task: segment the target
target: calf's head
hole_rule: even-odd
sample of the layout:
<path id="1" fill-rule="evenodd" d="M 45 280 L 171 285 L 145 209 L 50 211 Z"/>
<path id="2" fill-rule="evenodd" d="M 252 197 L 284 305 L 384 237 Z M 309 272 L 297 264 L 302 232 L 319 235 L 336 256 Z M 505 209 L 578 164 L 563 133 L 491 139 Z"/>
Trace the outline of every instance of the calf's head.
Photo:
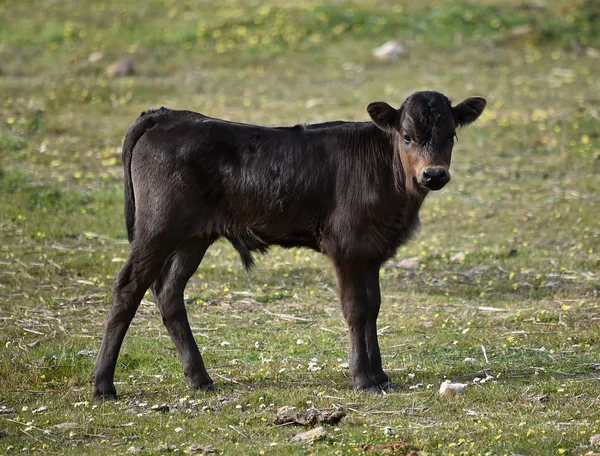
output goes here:
<path id="1" fill-rule="evenodd" d="M 407 179 L 411 179 L 417 187 L 430 190 L 440 190 L 450 179 L 449 167 L 457 128 L 470 124 L 478 118 L 486 106 L 486 98 L 470 97 L 455 106 L 442 94 L 434 91 L 412 93 L 398 110 L 383 102 L 374 102 L 367 105 L 367 110 L 374 123 L 380 128 L 391 133 L 395 142 L 395 148 L 399 153 Z"/>

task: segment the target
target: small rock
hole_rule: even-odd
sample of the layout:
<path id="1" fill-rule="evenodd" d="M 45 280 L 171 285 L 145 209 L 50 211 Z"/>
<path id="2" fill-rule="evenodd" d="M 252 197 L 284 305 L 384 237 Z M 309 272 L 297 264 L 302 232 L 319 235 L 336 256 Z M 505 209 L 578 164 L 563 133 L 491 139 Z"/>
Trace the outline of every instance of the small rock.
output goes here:
<path id="1" fill-rule="evenodd" d="M 0 415 L 7 414 L 11 414 L 15 413 L 15 409 L 3 405 L 1 406 L 0 407 Z"/>
<path id="2" fill-rule="evenodd" d="M 463 262 L 466 256 L 464 252 L 458 252 L 456 253 L 450 257 L 450 262 L 452 263 Z"/>
<path id="3" fill-rule="evenodd" d="M 142 453 L 143 449 L 144 448 L 135 446 L 131 446 L 127 449 L 127 453 L 136 454 Z"/>
<path id="4" fill-rule="evenodd" d="M 592 447 L 596 447 L 600 448 L 600 434 L 597 434 L 590 437 L 590 444 Z"/>
<path id="5" fill-rule="evenodd" d="M 287 424 L 289 423 L 303 425 L 328 424 L 337 424 L 342 418 L 346 416 L 346 411 L 338 408 L 320 409 L 313 408 L 303 412 L 293 412 L 293 407 L 283 407 L 279 409 L 278 414 L 275 420 L 275 424 Z"/>
<path id="6" fill-rule="evenodd" d="M 406 46 L 401 43 L 397 41 L 389 41 L 378 47 L 373 50 L 373 55 L 377 58 L 382 60 L 395 61 L 405 56 L 408 52 Z"/>
<path id="7" fill-rule="evenodd" d="M 323 101 L 322 99 L 312 98 L 310 99 L 308 99 L 305 103 L 306 108 L 308 108 L 309 109 L 314 107 L 323 105 Z"/>
<path id="8" fill-rule="evenodd" d="M 170 407 L 168 404 L 164 403 L 163 404 L 151 406 L 151 410 L 163 413 L 167 413 L 170 411 Z"/>
<path id="9" fill-rule="evenodd" d="M 278 415 L 288 415 L 294 413 L 294 412 L 296 409 L 296 407 L 290 406 L 283 406 L 279 408 L 277 412 Z"/>
<path id="10" fill-rule="evenodd" d="M 211 445 L 193 444 L 187 448 L 187 452 L 190 453 L 200 453 L 204 455 L 211 453 L 215 453 L 216 451 L 215 447 Z"/>
<path id="11" fill-rule="evenodd" d="M 319 426 L 319 427 L 309 430 L 309 431 L 297 434 L 292 438 L 291 442 L 294 443 L 307 444 L 311 444 L 315 442 L 323 439 L 326 437 L 326 433 L 323 427 Z"/>
<path id="12" fill-rule="evenodd" d="M 546 393 L 541 393 L 543 394 L 533 394 L 528 396 L 527 398 L 528 402 L 541 403 L 545 403 L 549 401 L 550 399 L 550 395 Z"/>
<path id="13" fill-rule="evenodd" d="M 388 426 L 386 426 L 383 431 L 386 436 L 390 436 L 391 437 L 396 435 L 396 433 L 392 427 Z"/>
<path id="14" fill-rule="evenodd" d="M 231 397 L 225 396 L 223 396 L 217 399 L 218 402 L 223 405 L 232 402 L 237 402 L 239 399 L 240 398 L 236 395 Z"/>
<path id="15" fill-rule="evenodd" d="M 418 260 L 413 258 L 409 258 L 407 259 L 403 259 L 397 262 L 396 266 L 401 269 L 411 270 L 415 270 L 420 268 L 420 264 Z"/>
<path id="16" fill-rule="evenodd" d="M 177 448 L 175 445 L 169 444 L 160 444 L 156 447 L 156 451 L 161 452 L 172 452 L 177 450 Z"/>
<path id="17" fill-rule="evenodd" d="M 88 57 L 88 62 L 93 63 L 95 63 L 99 61 L 104 57 L 104 53 L 101 51 L 95 51 L 97 52 L 92 52 Z"/>
<path id="18" fill-rule="evenodd" d="M 439 392 L 440 395 L 455 396 L 460 395 L 464 395 L 465 389 L 466 384 L 460 383 L 454 383 L 447 380 L 441 384 Z"/>
<path id="19" fill-rule="evenodd" d="M 97 354 L 97 350 L 82 350 L 77 353 L 78 356 L 84 356 L 93 357 Z"/>
<path id="20" fill-rule="evenodd" d="M 107 68 L 106 72 L 107 76 L 112 78 L 117 77 L 130 76 L 134 74 L 134 62 L 132 56 L 127 56 L 122 59 L 113 63 Z"/>
<path id="21" fill-rule="evenodd" d="M 592 47 L 590 47 L 589 46 L 585 48 L 585 52 L 586 56 L 594 58 L 599 58 L 600 56 L 600 50 Z"/>
<path id="22" fill-rule="evenodd" d="M 513 27 L 508 30 L 507 34 L 509 37 L 516 38 L 525 36 L 529 35 L 532 31 L 533 30 L 530 24 L 523 24 L 522 25 L 518 25 Z"/>

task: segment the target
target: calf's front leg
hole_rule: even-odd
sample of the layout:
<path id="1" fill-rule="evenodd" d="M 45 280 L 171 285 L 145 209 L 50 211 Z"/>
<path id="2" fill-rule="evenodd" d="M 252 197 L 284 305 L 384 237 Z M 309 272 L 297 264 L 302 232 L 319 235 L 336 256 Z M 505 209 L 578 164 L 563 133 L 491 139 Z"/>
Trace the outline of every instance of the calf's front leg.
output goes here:
<path id="1" fill-rule="evenodd" d="M 376 333 L 376 321 L 379 308 L 379 290 L 378 275 L 379 265 L 367 265 L 350 262 L 337 262 L 336 268 L 342 313 L 347 322 L 349 333 L 349 366 L 353 382 L 355 387 L 371 392 L 381 392 L 380 384 L 386 383 L 390 380 L 381 368 L 381 360 Z"/>
<path id="2" fill-rule="evenodd" d="M 380 308 L 381 300 L 379 281 L 379 273 L 380 265 L 378 264 L 366 269 L 366 282 L 368 302 L 368 309 L 366 329 L 366 333 L 365 331 L 367 351 L 369 358 L 371 373 L 373 379 L 382 390 L 396 389 L 396 385 L 392 382 L 387 374 L 383 371 L 380 351 L 377 333 L 377 320 Z"/>

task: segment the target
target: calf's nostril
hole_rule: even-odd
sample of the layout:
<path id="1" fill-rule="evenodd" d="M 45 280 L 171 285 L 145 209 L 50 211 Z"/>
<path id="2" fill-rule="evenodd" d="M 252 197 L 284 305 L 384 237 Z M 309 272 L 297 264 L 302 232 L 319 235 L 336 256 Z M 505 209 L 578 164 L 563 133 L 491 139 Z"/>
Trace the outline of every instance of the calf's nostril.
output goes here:
<path id="1" fill-rule="evenodd" d="M 446 174 L 445 170 L 443 169 L 428 169 L 423 171 L 423 175 L 424 179 L 428 182 L 432 180 L 440 179 L 444 179 Z"/>

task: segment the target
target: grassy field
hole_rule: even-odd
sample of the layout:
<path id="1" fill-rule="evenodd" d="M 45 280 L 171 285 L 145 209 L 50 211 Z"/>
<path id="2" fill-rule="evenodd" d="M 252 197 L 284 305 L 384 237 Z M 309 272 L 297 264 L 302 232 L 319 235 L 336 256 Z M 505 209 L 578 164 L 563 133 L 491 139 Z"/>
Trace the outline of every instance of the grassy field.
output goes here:
<path id="1" fill-rule="evenodd" d="M 558 454 L 577 455 L 592 451 L 590 437 L 600 432 L 600 12 L 595 2 L 577 0 L 449 2 L 336 1 L 326 5 L 306 0 L 200 2 L 167 0 L 44 2 L 8 0 L 0 6 L 0 454 L 95 454 L 203 452 L 192 445 L 211 445 L 218 454 Z M 337 304 L 334 275 L 328 262 L 313 251 L 272 249 L 248 275 L 231 247 L 223 241 L 212 246 L 187 289 L 187 313 L 217 390 L 207 393 L 192 392 L 150 294 L 143 302 L 123 345 L 116 375 L 119 402 L 95 402 L 92 396 L 91 372 L 110 304 L 112 281 L 127 257 L 120 150 L 124 133 L 142 110 L 163 105 L 243 122 L 277 125 L 340 119 L 367 120 L 366 104 L 381 99 L 398 106 L 412 91 L 438 89 L 457 102 L 470 95 L 486 96 L 490 104 L 479 122 L 459 133 L 449 187 L 429 196 L 421 212 L 422 231 L 381 270 L 383 302 L 379 323 L 384 366 L 401 388 L 383 397 L 352 391 L 347 370 L 347 332 Z M 307 447 L 289 442 L 303 427 L 274 425 L 277 410 L 284 405 L 303 409 L 342 406 L 349 414 L 338 424 L 325 426 L 326 438 Z M 391 38 L 407 43 L 408 55 L 395 63 L 374 60 L 371 50 Z M 131 54 L 136 70 L 133 76 L 109 78 L 104 71 L 112 62 Z M 436 392 L 444 379 L 468 383 L 464 397 L 440 397 Z"/>

